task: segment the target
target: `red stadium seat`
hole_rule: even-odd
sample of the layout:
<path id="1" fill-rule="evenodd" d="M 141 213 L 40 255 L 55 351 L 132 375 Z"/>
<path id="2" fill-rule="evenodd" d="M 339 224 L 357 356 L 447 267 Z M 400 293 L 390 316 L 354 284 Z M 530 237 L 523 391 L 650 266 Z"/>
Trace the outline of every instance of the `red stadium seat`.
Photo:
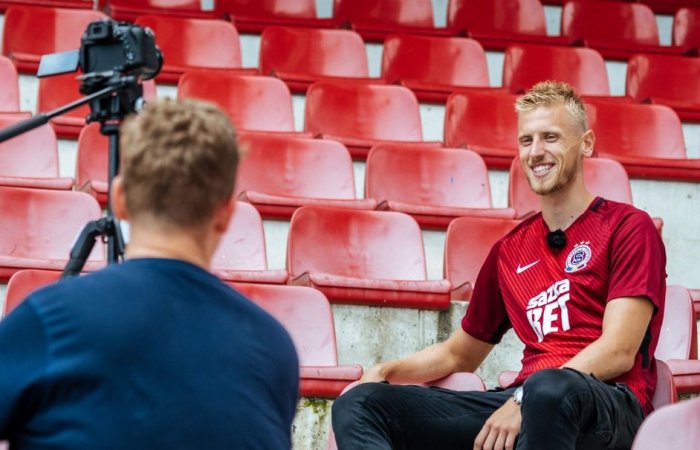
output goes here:
<path id="1" fill-rule="evenodd" d="M 244 32 L 261 33 L 267 26 L 291 26 L 311 28 L 326 27 L 331 27 L 335 25 L 336 21 L 332 19 L 316 19 L 316 5 L 314 0 L 218 0 L 217 4 L 221 5 L 220 9 L 232 16 L 232 20 L 239 31 Z"/>
<path id="2" fill-rule="evenodd" d="M 240 133 L 239 144 L 246 152 L 246 156 L 241 160 L 236 181 L 238 199 L 253 204 L 263 217 L 289 219 L 297 208 L 304 205 L 333 206 L 360 209 L 374 209 L 377 205 L 373 199 L 356 199 L 352 161 L 346 148 L 338 142 L 330 140 L 277 136 L 253 133 Z"/>
<path id="3" fill-rule="evenodd" d="M 366 211 L 306 206 L 295 211 L 290 224 L 287 258 L 287 267 L 290 273 L 290 284 L 311 286 L 321 290 L 332 302 L 416 308 L 445 309 L 449 307 L 450 284 L 445 280 L 427 280 L 425 259 L 422 236 L 418 224 L 408 215 L 392 212 Z"/>
<path id="4" fill-rule="evenodd" d="M 5 187 L 0 187 L 0 210 L 12 213 L 4 214 L 0 229 L 0 280 L 6 281 L 17 271 L 23 269 L 39 269 L 62 270 L 67 262 L 73 242 L 88 221 L 99 219 L 102 211 L 95 199 L 81 192 Z M 91 270 L 102 265 L 104 261 L 104 247 L 98 244 L 94 248 L 85 268 Z"/>
<path id="5" fill-rule="evenodd" d="M 615 159 L 623 164 L 631 177 L 700 182 L 700 159 L 688 159 L 684 139 L 681 121 L 678 116 L 671 108 L 661 105 L 643 105 L 631 103 L 605 102 L 591 101 L 588 105 L 587 111 L 590 125 L 596 135 L 595 150 L 597 154 Z"/>
<path id="6" fill-rule="evenodd" d="M 334 8 L 333 15 L 334 19 L 340 22 L 342 26 L 351 28 L 359 33 L 365 40 L 374 41 L 382 41 L 387 35 L 396 33 L 442 35 L 448 35 L 449 30 L 437 29 L 434 26 L 432 1 L 428 0 L 414 0 L 410 1 L 394 0 L 334 0 Z"/>
<path id="7" fill-rule="evenodd" d="M 642 424 L 638 431 L 632 446 L 632 450 L 655 450 L 663 448 L 678 450 L 695 450 L 700 440 L 700 397 L 681 402 L 677 404 L 665 407 L 653 412 Z"/>
<path id="8" fill-rule="evenodd" d="M 692 298 L 688 290 L 679 286 L 668 286 L 667 291 L 665 311 L 661 334 L 655 355 L 658 359 L 663 359 L 669 366 L 674 376 L 677 392 L 681 394 L 700 393 L 700 361 L 698 361 L 697 332 L 694 307 Z"/>
<path id="9" fill-rule="evenodd" d="M 238 130 L 263 131 L 293 133 L 294 127 L 291 93 L 283 81 L 271 77 L 251 76 L 244 76 L 227 73 L 223 71 L 193 71 L 184 73 L 178 84 L 178 98 L 196 98 L 215 103 L 225 111 Z"/>
<path id="10" fill-rule="evenodd" d="M 68 190 L 72 188 L 73 182 L 72 178 L 67 177 L 59 178 L 58 152 L 56 138 L 54 131 L 48 124 L 43 126 L 22 134 L 0 144 L 0 185 L 8 186 L 38 188 Z M 4 128 L 30 118 L 30 113 L 0 113 L 0 129 Z"/>
<path id="11" fill-rule="evenodd" d="M 157 78 L 158 82 L 176 83 L 184 72 L 193 69 L 225 69 L 228 73 L 235 72 L 241 74 L 255 74 L 257 69 L 242 69 L 239 36 L 235 27 L 230 23 L 222 20 L 146 15 L 137 18 L 136 24 L 150 28 L 155 32 L 156 42 L 163 54 L 164 63 L 161 71 Z"/>
<path id="12" fill-rule="evenodd" d="M 309 88 L 306 99 L 305 122 L 305 130 L 316 136 L 338 140 L 347 146 L 353 158 L 365 158 L 370 148 L 375 144 L 387 142 L 413 142 L 422 141 L 422 129 L 418 102 L 414 94 L 408 89 L 401 86 L 354 84 L 335 84 L 328 82 L 316 82 Z"/>
<path id="13" fill-rule="evenodd" d="M 605 59 L 618 59 L 625 60 L 636 53 L 682 54 L 683 48 L 677 47 L 661 46 L 655 15 L 648 5 L 605 1 L 575 0 L 566 1 L 562 11 L 561 34 L 573 41 L 580 41 L 587 47 L 595 48 Z"/>
<path id="14" fill-rule="evenodd" d="M 94 5 L 94 0 L 2 0 L 0 3 L 0 12 L 4 12 L 6 8 L 17 5 L 24 6 L 40 6 L 60 8 L 70 8 L 89 9 L 93 9 Z"/>
<path id="15" fill-rule="evenodd" d="M 269 27 L 262 33 L 260 45 L 260 67 L 263 74 L 277 77 L 285 81 L 292 91 L 305 92 L 312 82 L 328 78 L 344 81 L 369 80 L 367 58 L 363 40 L 358 33 L 348 30 L 310 29 L 283 27 Z"/>
<path id="16" fill-rule="evenodd" d="M 260 215 L 252 205 L 241 202 L 237 202 L 235 211 L 227 232 L 223 236 L 212 259 L 211 270 L 219 277 L 228 281 L 255 283 L 281 284 L 287 281 L 288 275 L 286 270 L 269 270 L 267 264 L 267 258 L 264 232 Z"/>
<path id="17" fill-rule="evenodd" d="M 41 56 L 45 54 L 77 49 L 81 46 L 81 37 L 90 22 L 106 18 L 102 12 L 90 10 L 21 6 L 10 6 L 6 11 L 3 34 L 3 54 L 9 57 L 15 64 L 19 72 L 26 73 L 36 73 Z"/>
<path id="18" fill-rule="evenodd" d="M 673 44 L 681 47 L 685 49 L 696 49 L 700 48 L 700 8 L 681 8 L 675 13 L 672 32 Z"/>
<path id="19" fill-rule="evenodd" d="M 648 6 L 657 14 L 667 14 L 671 15 L 675 13 L 680 9 L 686 7 L 694 7 L 698 5 L 697 0 L 635 0 Z M 630 2 L 634 0 L 626 0 Z"/>
<path id="20" fill-rule="evenodd" d="M 568 44 L 568 40 L 559 36 L 547 36 L 544 9 L 539 0 L 494 0 L 490 1 L 474 0 L 450 0 L 448 6 L 447 26 L 454 31 L 458 31 L 479 41 L 485 48 L 490 49 L 502 50 L 512 43 L 532 43 L 562 45 Z"/>
<path id="21" fill-rule="evenodd" d="M 629 59 L 626 81 L 626 93 L 636 101 L 658 103 L 669 106 L 675 110 L 683 121 L 700 122 L 700 58 L 695 58 L 653 55 L 636 55 Z"/>
<path id="22" fill-rule="evenodd" d="M 690 289 L 690 294 L 692 298 L 693 299 L 696 316 L 700 315 L 700 289 Z"/>
<path id="23" fill-rule="evenodd" d="M 202 9 L 202 4 L 201 0 L 108 0 L 106 10 L 113 19 L 123 21 L 134 21 L 138 16 L 154 14 L 157 15 L 166 15 L 191 18 L 223 18 L 224 14 L 219 7 L 208 10 Z M 213 3 L 218 5 L 218 1 Z"/>
<path id="24" fill-rule="evenodd" d="M 492 90 L 497 91 L 502 89 L 489 87 L 488 69 L 484 50 L 476 40 L 465 38 L 435 37 L 411 35 L 393 35 L 387 37 L 384 43 L 382 58 L 382 78 L 388 83 L 399 83 L 411 89 L 420 101 L 444 102 L 452 91 L 468 88 L 487 91 Z"/>
<path id="25" fill-rule="evenodd" d="M 100 133 L 100 124 L 94 123 L 83 128 L 79 135 L 78 142 L 75 185 L 78 190 L 85 192 L 95 197 L 102 207 L 106 207 L 108 200 L 108 170 L 109 142 L 108 138 Z"/>
<path id="26" fill-rule="evenodd" d="M 0 83 L 3 87 L 0 91 L 0 111 L 7 112 L 16 112 L 19 108 L 19 85 L 17 72 L 11 60 L 1 55 L 0 56 Z"/>
<path id="27" fill-rule="evenodd" d="M 448 228 L 445 242 L 444 277 L 449 280 L 452 285 L 451 300 L 469 300 L 479 271 L 493 245 L 515 227 L 521 221 L 510 219 L 506 219 L 475 217 L 461 217 L 453 221 Z"/>
<path id="28" fill-rule="evenodd" d="M 379 204 L 378 209 L 408 213 L 423 227 L 445 229 L 455 217 L 465 216 L 514 218 L 515 211 L 509 208 L 499 209 L 492 208 L 490 188 L 486 166 L 480 156 L 472 151 L 461 149 L 438 149 L 417 145 L 386 144 L 375 146 L 368 155 L 365 178 L 365 196 L 376 200 Z"/>
<path id="29" fill-rule="evenodd" d="M 299 286 L 278 286 L 254 284 L 234 284 L 233 287 L 248 297 L 278 320 L 290 334 L 297 350 L 300 366 L 300 395 L 306 397 L 335 398 L 351 383 L 362 377 L 363 369 L 359 364 L 338 365 L 336 339 L 333 315 L 329 302 L 321 292 L 315 289 Z"/>
<path id="30" fill-rule="evenodd" d="M 57 271 L 39 270 L 21 270 L 12 275 L 7 285 L 5 301 L 3 307 L 2 317 L 5 317 L 14 309 L 32 292 L 40 288 L 59 280 L 61 272 Z"/>
<path id="31" fill-rule="evenodd" d="M 449 96 L 446 105 L 444 135 L 444 143 L 446 147 L 466 147 L 479 153 L 489 168 L 497 168 L 504 169 L 509 167 L 514 157 L 518 154 L 517 137 L 517 115 L 514 108 L 516 96 L 508 94 L 492 94 L 468 92 L 456 92 Z"/>

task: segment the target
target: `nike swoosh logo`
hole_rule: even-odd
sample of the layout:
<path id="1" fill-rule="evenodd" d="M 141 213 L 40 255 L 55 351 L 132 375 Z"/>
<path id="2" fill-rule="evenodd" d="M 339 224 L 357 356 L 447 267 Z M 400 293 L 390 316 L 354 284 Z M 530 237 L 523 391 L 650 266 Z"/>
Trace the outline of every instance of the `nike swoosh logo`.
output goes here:
<path id="1" fill-rule="evenodd" d="M 540 260 L 536 260 L 538 261 L 534 261 L 534 262 L 522 267 L 519 264 L 516 270 L 516 273 L 519 274 L 523 272 L 532 267 L 540 262 Z"/>

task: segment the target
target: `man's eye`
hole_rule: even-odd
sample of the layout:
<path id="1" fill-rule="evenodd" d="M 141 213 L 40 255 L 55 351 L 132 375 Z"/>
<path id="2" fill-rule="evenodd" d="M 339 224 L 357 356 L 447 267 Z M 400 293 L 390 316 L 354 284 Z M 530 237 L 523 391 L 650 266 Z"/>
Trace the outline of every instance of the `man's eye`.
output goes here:
<path id="1" fill-rule="evenodd" d="M 531 144 L 532 140 L 533 139 L 527 138 L 522 138 L 521 140 L 520 138 L 520 143 L 522 146 L 526 146 Z"/>
<path id="2" fill-rule="evenodd" d="M 559 137 L 555 134 L 547 134 L 545 137 L 545 139 L 549 142 L 555 142 L 558 138 Z"/>

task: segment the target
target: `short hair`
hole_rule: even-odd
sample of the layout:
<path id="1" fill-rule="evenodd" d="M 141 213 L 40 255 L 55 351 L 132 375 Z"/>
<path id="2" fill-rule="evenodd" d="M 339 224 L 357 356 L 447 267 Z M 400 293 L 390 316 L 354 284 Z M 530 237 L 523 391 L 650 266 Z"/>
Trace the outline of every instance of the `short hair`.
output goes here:
<path id="1" fill-rule="evenodd" d="M 180 227 L 190 227 L 203 224 L 212 217 L 217 207 L 227 201 L 233 192 L 239 155 L 235 129 L 224 112 L 212 104 L 189 99 L 185 100 L 162 99 L 150 102 L 138 113 L 126 119 L 121 128 L 120 151 L 120 173 L 125 194 L 126 207 L 129 215 L 135 219 L 144 217 Z"/>
<path id="2" fill-rule="evenodd" d="M 588 126 L 586 112 L 586 106 L 570 85 L 564 82 L 547 80 L 537 83 L 527 92 L 516 100 L 515 108 L 518 113 L 529 111 L 541 106 L 549 106 L 563 103 L 577 123 L 581 126 L 583 131 L 588 130 Z"/>

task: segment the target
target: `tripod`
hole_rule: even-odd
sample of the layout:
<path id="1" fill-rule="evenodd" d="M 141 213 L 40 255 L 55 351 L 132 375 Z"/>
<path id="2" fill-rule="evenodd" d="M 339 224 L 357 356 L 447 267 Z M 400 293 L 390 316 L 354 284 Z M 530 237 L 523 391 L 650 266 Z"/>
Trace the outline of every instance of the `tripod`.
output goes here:
<path id="1" fill-rule="evenodd" d="M 86 118 L 87 123 L 96 121 L 100 123 L 100 132 L 109 138 L 108 199 L 111 200 L 111 183 L 119 169 L 119 127 L 126 114 L 136 111 L 142 101 L 143 89 L 136 76 L 123 76 L 119 74 L 90 74 L 82 77 L 81 93 L 89 95 L 51 111 L 38 114 L 31 118 L 0 131 L 0 143 L 45 124 L 51 119 L 86 104 L 90 104 L 91 112 Z M 60 278 L 78 275 L 82 269 L 99 236 L 107 242 L 107 260 L 109 264 L 117 263 L 122 259 L 125 245 L 118 221 L 114 218 L 110 201 L 108 201 L 107 210 L 105 217 L 86 223 L 70 252 L 70 258 Z"/>

